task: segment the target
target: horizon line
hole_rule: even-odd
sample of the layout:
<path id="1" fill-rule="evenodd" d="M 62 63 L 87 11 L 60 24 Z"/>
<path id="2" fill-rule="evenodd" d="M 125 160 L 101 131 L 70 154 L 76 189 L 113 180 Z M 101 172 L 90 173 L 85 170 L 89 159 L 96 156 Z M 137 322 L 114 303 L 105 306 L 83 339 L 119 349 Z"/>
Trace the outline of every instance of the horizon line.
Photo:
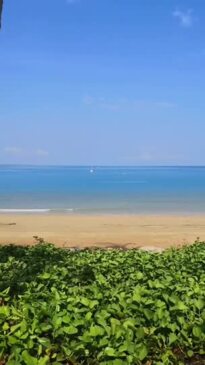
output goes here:
<path id="1" fill-rule="evenodd" d="M 19 167 L 83 167 L 87 168 L 110 167 L 118 168 L 123 167 L 128 167 L 132 168 L 133 167 L 137 168 L 141 168 L 168 167 L 194 167 L 198 168 L 201 167 L 205 168 L 205 164 L 203 165 L 192 164 L 176 165 L 175 164 L 171 165 L 161 164 L 149 165 L 125 164 L 98 164 L 26 164 L 4 163 L 0 163 L 0 167 L 12 166 Z"/>

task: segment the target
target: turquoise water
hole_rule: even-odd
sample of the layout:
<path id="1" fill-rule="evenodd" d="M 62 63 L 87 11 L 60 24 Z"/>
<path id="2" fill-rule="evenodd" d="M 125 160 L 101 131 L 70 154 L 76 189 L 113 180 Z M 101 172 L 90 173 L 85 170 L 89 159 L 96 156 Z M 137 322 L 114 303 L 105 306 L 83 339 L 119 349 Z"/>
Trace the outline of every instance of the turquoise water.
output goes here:
<path id="1" fill-rule="evenodd" d="M 100 214 L 122 214 L 141 214 L 180 213 L 186 214 L 201 213 L 205 213 L 205 167 L 87 167 L 66 167 L 0 166 L 0 212 L 51 212 L 85 214 L 99 213 Z"/>

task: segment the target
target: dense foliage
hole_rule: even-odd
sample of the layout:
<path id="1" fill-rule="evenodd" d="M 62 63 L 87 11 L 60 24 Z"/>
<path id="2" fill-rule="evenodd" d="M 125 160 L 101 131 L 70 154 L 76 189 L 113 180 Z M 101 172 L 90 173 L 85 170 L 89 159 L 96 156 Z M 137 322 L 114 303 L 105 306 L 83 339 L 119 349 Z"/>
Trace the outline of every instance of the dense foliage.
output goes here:
<path id="1" fill-rule="evenodd" d="M 96 365 L 132 365 L 205 364 L 205 244 L 197 242 L 194 245 L 179 249 L 168 250 L 161 254 L 156 254 L 135 250 L 91 250 L 75 251 L 56 248 L 49 244 L 38 244 L 29 248 L 10 246 L 0 247 L 0 364 L 17 365 L 75 364 Z"/>

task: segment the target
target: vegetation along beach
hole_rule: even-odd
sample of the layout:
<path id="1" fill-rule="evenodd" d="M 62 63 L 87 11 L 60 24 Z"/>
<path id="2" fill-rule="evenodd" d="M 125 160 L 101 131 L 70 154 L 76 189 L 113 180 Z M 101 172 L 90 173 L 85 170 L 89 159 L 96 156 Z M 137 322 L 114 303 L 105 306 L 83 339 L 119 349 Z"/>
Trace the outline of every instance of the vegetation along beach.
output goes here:
<path id="1" fill-rule="evenodd" d="M 205 365 L 205 274 L 204 270 L 205 252 L 205 244 L 200 242 L 178 249 L 170 249 L 160 253 L 152 253 L 141 250 L 100 249 L 92 250 L 72 250 L 56 248 L 39 240 L 34 247 L 0 246 L 0 350 L 1 364 L 16 365 L 16 364 L 39 365 L 51 364 L 56 365 L 96 364 L 103 365 L 183 365 Z"/>

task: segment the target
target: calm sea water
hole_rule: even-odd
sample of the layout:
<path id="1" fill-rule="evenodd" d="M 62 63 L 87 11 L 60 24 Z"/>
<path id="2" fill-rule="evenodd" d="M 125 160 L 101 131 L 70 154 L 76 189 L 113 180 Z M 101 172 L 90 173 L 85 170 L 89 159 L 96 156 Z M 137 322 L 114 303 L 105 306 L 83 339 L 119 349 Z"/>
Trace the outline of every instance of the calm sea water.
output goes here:
<path id="1" fill-rule="evenodd" d="M 81 214 L 90 214 L 94 213 L 105 214 L 109 213 L 138 214 L 183 213 L 187 214 L 200 213 L 205 213 L 205 167 L 97 167 L 93 169 L 89 167 L 34 167 L 0 166 L 0 212 L 44 212 L 57 213 L 65 212 L 68 214 L 74 213 Z"/>

